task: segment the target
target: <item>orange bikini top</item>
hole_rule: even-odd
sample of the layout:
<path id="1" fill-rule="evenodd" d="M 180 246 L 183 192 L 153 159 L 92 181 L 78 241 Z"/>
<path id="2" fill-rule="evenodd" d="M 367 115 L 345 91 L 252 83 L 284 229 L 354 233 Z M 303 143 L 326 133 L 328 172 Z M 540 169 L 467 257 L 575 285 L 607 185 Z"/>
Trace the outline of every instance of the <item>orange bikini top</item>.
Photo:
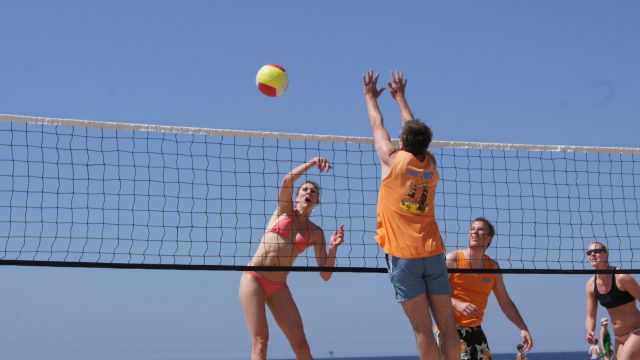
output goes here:
<path id="1" fill-rule="evenodd" d="M 267 232 L 271 232 L 276 234 L 285 239 L 289 239 L 292 228 L 292 225 L 294 217 L 289 215 L 282 218 L 274 224 L 272 228 L 267 230 Z M 293 241 L 293 243 L 298 252 L 303 252 L 310 244 L 310 232 L 307 225 L 307 230 L 304 232 L 297 235 Z"/>

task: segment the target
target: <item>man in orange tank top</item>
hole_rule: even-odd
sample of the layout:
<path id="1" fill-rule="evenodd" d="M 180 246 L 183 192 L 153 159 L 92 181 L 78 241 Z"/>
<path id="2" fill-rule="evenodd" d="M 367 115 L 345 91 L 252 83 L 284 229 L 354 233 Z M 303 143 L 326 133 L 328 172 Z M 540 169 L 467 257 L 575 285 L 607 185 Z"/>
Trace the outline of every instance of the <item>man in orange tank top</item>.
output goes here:
<path id="1" fill-rule="evenodd" d="M 391 73 L 391 79 L 388 83 L 390 93 L 400 108 L 402 123 L 399 149 L 394 146 L 384 125 L 377 99 L 386 88 L 377 89 L 378 75 L 371 70 L 364 75 L 364 92 L 368 115 L 373 134 L 375 148 L 381 162 L 382 180 L 378 197 L 377 214 L 378 223 L 376 240 L 386 253 L 390 278 L 395 290 L 397 299 L 411 323 L 415 336 L 420 359 L 440 359 L 440 352 L 432 328 L 432 314 L 443 335 L 442 352 L 446 360 L 459 359 L 459 339 L 456 332 L 449 285 L 444 257 L 444 247 L 434 214 L 434 199 L 439 178 L 435 156 L 427 150 L 433 136 L 429 127 L 419 120 L 415 120 L 405 97 L 406 78 L 400 72 Z"/>
<path id="2" fill-rule="evenodd" d="M 458 333 L 461 340 L 461 360 L 491 359 L 491 355 L 487 340 L 481 326 L 490 293 L 493 292 L 503 313 L 519 328 L 525 351 L 530 351 L 533 344 L 528 328 L 508 293 L 501 274 L 497 273 L 450 273 L 449 280 L 452 291 L 452 302 L 456 319 Z M 485 253 L 491 242 L 495 232 L 493 226 L 487 219 L 479 217 L 473 220 L 468 235 L 468 248 L 449 252 L 446 257 L 447 267 L 451 269 L 499 269 L 498 263 L 488 257 Z"/>

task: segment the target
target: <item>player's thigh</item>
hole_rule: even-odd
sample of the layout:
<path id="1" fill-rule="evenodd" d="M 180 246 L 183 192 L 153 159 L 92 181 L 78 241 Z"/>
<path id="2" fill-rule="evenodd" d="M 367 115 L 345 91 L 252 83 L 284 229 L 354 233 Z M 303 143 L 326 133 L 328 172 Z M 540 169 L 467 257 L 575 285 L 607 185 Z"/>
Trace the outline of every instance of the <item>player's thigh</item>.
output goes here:
<path id="1" fill-rule="evenodd" d="M 267 303 L 271 311 L 274 318 L 284 333 L 290 340 L 301 336 L 304 337 L 304 330 L 301 316 L 297 306 L 288 287 L 285 287 L 272 295 Z"/>
<path id="2" fill-rule="evenodd" d="M 428 299 L 431 309 L 433 315 L 439 328 L 448 330 L 453 331 L 456 327 L 455 317 L 450 295 L 428 295 Z"/>
<path id="3" fill-rule="evenodd" d="M 616 351 L 617 353 L 616 359 L 621 360 L 633 360 L 640 359 L 640 335 L 632 334 L 626 342 L 621 346 L 619 346 L 619 350 Z"/>
<path id="4" fill-rule="evenodd" d="M 424 296 L 426 289 L 424 278 L 424 272 L 423 259 L 404 259 L 391 256 L 387 256 L 387 263 L 390 280 L 395 291 L 397 302 L 402 303 L 406 302 L 418 296 Z"/>
<path id="5" fill-rule="evenodd" d="M 448 271 L 446 265 L 445 256 L 441 254 L 425 258 L 423 267 L 424 275 L 424 279 L 427 295 L 451 295 L 451 289 L 449 281 Z"/>
<path id="6" fill-rule="evenodd" d="M 430 306 L 426 294 L 422 294 L 400 303 L 413 328 L 416 333 L 430 332 L 432 328 L 432 323 L 430 311 Z"/>
<path id="7" fill-rule="evenodd" d="M 247 325 L 252 336 L 268 336 L 268 326 L 266 314 L 266 307 L 264 294 L 258 282 L 252 277 L 247 275 L 243 275 L 240 282 L 239 291 L 239 297 L 245 316 Z"/>

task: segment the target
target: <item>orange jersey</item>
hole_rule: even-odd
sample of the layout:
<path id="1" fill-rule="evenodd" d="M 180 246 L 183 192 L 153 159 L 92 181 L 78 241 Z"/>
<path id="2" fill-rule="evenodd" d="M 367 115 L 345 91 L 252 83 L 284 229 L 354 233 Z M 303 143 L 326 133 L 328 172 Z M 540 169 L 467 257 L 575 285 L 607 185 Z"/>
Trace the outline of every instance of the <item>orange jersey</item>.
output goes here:
<path id="1" fill-rule="evenodd" d="M 393 165 L 389 172 L 382 181 L 378 197 L 377 214 L 377 233 L 376 240 L 386 253 L 393 256 L 406 259 L 411 259 L 434 256 L 444 252 L 444 247 L 439 229 L 435 220 L 434 203 L 436 188 L 439 179 L 439 175 L 432 157 L 428 156 L 421 162 L 408 152 L 400 150 L 395 157 Z"/>
<path id="2" fill-rule="evenodd" d="M 480 309 L 476 315 L 467 317 L 455 311 L 454 312 L 456 319 L 458 325 L 469 327 L 476 327 L 482 324 L 484 314 L 488 301 L 489 296 L 493 289 L 496 279 L 496 274 L 450 273 L 449 278 L 452 291 L 452 298 L 462 301 L 472 303 Z M 464 255 L 462 250 L 456 251 L 456 267 L 459 269 L 470 269 L 471 265 Z M 487 255 L 484 264 L 484 268 L 493 268 L 493 263 Z"/>

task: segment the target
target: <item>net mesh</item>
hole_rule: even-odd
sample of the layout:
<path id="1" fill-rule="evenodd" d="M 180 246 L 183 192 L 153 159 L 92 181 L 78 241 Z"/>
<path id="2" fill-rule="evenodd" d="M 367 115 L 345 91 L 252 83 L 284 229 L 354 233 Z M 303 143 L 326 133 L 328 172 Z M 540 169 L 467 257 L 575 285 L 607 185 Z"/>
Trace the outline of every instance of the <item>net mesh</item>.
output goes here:
<path id="1" fill-rule="evenodd" d="M 345 244 L 339 248 L 335 271 L 386 272 L 384 254 L 375 241 L 377 194 L 380 182 L 380 167 L 371 139 L 170 127 L 22 117 L 2 115 L 0 125 L 0 264 L 17 265 L 190 269 L 245 269 L 264 233 L 268 221 L 277 204 L 278 188 L 283 174 L 316 155 L 330 159 L 334 170 L 328 174 L 310 170 L 305 176 L 320 183 L 322 200 L 311 219 L 325 230 L 326 239 L 341 224 L 345 225 Z M 466 247 L 470 220 L 481 215 L 491 220 L 497 229 L 488 254 L 501 265 L 500 272 L 590 272 L 584 250 L 593 239 L 603 242 L 611 249 L 611 261 L 632 272 L 640 270 L 637 240 L 640 235 L 638 196 L 640 192 L 640 149 L 621 149 L 434 142 L 433 146 L 441 178 L 436 197 L 436 217 L 448 250 Z M 313 250 L 300 255 L 291 270 L 318 271 Z"/>

